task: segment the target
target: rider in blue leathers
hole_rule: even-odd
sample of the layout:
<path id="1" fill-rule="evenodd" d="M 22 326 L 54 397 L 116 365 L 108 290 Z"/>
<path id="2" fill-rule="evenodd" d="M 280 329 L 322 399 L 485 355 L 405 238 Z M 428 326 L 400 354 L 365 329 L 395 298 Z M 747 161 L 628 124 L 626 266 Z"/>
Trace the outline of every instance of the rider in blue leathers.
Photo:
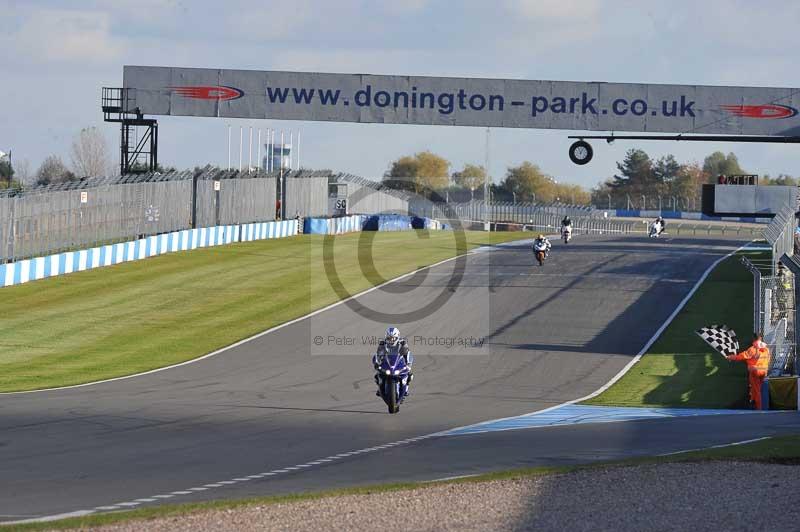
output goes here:
<path id="1" fill-rule="evenodd" d="M 406 396 L 408 396 L 410 391 L 410 386 L 413 379 L 413 373 L 411 369 L 413 362 L 413 356 L 408 347 L 407 339 L 400 336 L 400 332 L 398 328 L 394 327 L 389 327 L 386 331 L 385 339 L 380 341 L 376 352 L 372 360 L 374 369 L 376 370 L 375 379 L 376 385 L 380 385 L 380 378 L 377 372 L 382 357 L 395 347 L 399 346 L 398 354 L 404 358 L 409 370 Z M 380 396 L 380 390 L 376 390 L 376 396 Z"/>

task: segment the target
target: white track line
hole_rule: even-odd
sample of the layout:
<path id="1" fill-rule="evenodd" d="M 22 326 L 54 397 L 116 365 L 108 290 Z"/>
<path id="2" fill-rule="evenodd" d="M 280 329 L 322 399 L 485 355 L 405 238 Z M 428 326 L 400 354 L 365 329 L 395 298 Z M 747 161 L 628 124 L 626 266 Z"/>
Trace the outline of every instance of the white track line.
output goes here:
<path id="1" fill-rule="evenodd" d="M 203 485 L 204 488 L 217 488 L 239 483 L 240 479 L 253 479 L 306 470 L 310 467 L 316 467 L 317 463 L 327 463 L 337 461 L 357 455 L 374 452 L 397 446 L 404 445 L 428 439 L 440 437 L 446 433 L 459 428 L 413 437 L 377 446 L 370 447 L 330 456 L 310 462 L 245 477 L 238 477 L 232 480 L 227 480 Z M 541 413 L 591 398 L 601 393 L 622 377 L 643 355 L 672 321 L 711 272 L 720 262 L 733 255 L 745 247 L 743 246 L 718 259 L 707 268 L 684 299 L 679 304 L 673 312 L 640 351 L 635 358 L 607 383 L 595 392 L 584 397 L 563 403 L 537 412 Z M 92 509 L 53 516 L 48 516 L 21 521 L 7 522 L 1 524 L 19 524 L 31 522 L 48 521 L 70 517 L 88 515 L 103 511 L 125 507 L 129 508 L 139 506 L 145 499 L 164 499 L 172 497 L 196 493 L 195 487 L 187 490 L 175 491 L 168 494 L 153 495 L 128 502 L 118 503 L 112 506 L 99 506 Z M 278 329 L 307 318 L 315 313 L 308 316 L 294 320 L 219 351 L 220 352 Z M 428 268 L 453 260 L 458 257 L 454 257 L 427 267 Z M 344 302 L 345 300 L 315 312 L 321 312 Z M 378 288 L 382 285 L 368 290 L 362 294 Z M 206 358 L 218 352 L 201 357 Z M 402 277 L 406 277 L 417 272 L 413 272 Z M 739 444 L 759 440 L 750 440 Z M 390 282 L 402 279 L 400 277 Z"/>
<path id="2" fill-rule="evenodd" d="M 675 455 L 698 451 L 736 446 L 743 445 L 768 439 L 772 438 L 769 436 L 757 438 L 730 443 L 710 446 L 706 447 L 690 449 L 667 453 L 657 455 L 662 457 Z"/>

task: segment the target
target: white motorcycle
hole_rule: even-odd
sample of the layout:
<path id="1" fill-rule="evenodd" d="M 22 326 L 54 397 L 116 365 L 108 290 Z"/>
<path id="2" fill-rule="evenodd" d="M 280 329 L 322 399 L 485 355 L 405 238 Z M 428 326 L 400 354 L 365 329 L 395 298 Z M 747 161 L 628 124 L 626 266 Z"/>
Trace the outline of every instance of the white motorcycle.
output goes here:
<path id="1" fill-rule="evenodd" d="M 571 239 L 572 235 L 572 225 L 562 226 L 562 238 L 565 244 L 568 244 Z"/>
<path id="2" fill-rule="evenodd" d="M 549 248 L 547 240 L 539 242 L 540 241 L 534 241 L 533 248 L 534 254 L 539 265 L 542 266 L 548 254 Z"/>
<path id="3" fill-rule="evenodd" d="M 658 238 L 663 232 L 663 225 L 659 220 L 650 224 L 649 235 L 650 238 Z"/>

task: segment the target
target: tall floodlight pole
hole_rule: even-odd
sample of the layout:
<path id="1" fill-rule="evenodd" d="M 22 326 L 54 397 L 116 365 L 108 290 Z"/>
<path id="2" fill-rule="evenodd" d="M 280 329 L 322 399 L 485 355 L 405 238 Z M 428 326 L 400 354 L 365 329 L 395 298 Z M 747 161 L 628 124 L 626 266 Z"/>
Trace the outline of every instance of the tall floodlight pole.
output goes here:
<path id="1" fill-rule="evenodd" d="M 239 161 L 239 171 L 240 173 L 242 169 L 243 157 L 243 126 L 240 126 L 240 140 Z"/>
<path id="2" fill-rule="evenodd" d="M 259 166 L 259 170 L 263 169 L 262 168 L 261 164 L 261 147 L 262 131 L 260 127 L 258 130 L 257 151 L 257 163 Z"/>
<path id="3" fill-rule="evenodd" d="M 253 129 L 251 125 L 249 128 L 249 141 L 248 146 L 249 144 L 248 163 L 248 175 L 251 171 L 252 165 L 252 149 L 253 133 Z"/>
<path id="4" fill-rule="evenodd" d="M 284 137 L 284 131 L 281 132 L 280 141 L 279 166 L 280 170 L 281 196 L 280 206 L 281 210 L 281 219 L 285 219 L 283 215 L 285 207 L 284 202 L 286 195 L 285 190 L 284 163 L 285 144 Z"/>
<path id="5" fill-rule="evenodd" d="M 268 172 L 272 172 L 272 129 L 270 128 L 267 132 L 267 168 Z"/>
<path id="6" fill-rule="evenodd" d="M 490 178 L 489 166 L 490 162 L 490 156 L 489 152 L 490 146 L 490 128 L 486 127 L 485 165 L 484 197 L 484 221 L 486 230 L 490 230 L 489 211 L 489 200 Z"/>
<path id="7" fill-rule="evenodd" d="M 280 137 L 279 165 L 280 175 L 282 178 L 283 174 L 284 162 L 285 146 L 284 135 L 284 131 L 282 131 Z"/>
<path id="8" fill-rule="evenodd" d="M 290 151 L 289 156 L 289 164 L 288 166 L 290 171 L 294 169 L 293 163 L 294 149 L 293 131 L 291 130 L 290 129 L 289 136 Z"/>
<path id="9" fill-rule="evenodd" d="M 270 130 L 269 153 L 269 170 L 270 172 L 274 171 L 274 139 L 275 133 L 274 129 Z"/>
<path id="10" fill-rule="evenodd" d="M 231 168 L 231 126 L 229 123 L 227 127 L 228 139 L 228 160 L 227 169 L 230 170 Z"/>

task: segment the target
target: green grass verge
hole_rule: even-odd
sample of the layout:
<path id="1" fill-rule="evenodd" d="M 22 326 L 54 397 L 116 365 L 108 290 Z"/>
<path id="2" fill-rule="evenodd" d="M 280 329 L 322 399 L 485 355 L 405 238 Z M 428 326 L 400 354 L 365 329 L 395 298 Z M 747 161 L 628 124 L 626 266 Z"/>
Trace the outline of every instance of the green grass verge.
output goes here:
<path id="1" fill-rule="evenodd" d="M 639 458 L 621 461 L 597 463 L 587 465 L 526 468 L 496 472 L 465 478 L 433 482 L 419 482 L 399 483 L 341 489 L 299 494 L 244 499 L 229 501 L 219 501 L 150 507 L 129 511 L 101 514 L 67 519 L 46 523 L 35 523 L 2 527 L 1 530 L 20 531 L 86 528 L 131 521 L 142 521 L 140 528 L 145 529 L 147 520 L 185 515 L 196 512 L 233 509 L 243 507 L 316 500 L 336 496 L 378 493 L 412 489 L 425 489 L 436 485 L 483 482 L 510 479 L 520 479 L 585 470 L 609 467 L 626 467 L 635 465 L 686 462 L 723 461 L 746 461 L 792 465 L 800 465 L 800 434 L 770 438 L 749 444 L 690 452 L 668 456 Z"/>
<path id="2" fill-rule="evenodd" d="M 642 358 L 616 383 L 602 394 L 587 401 L 583 404 L 618 406 L 700 407 L 705 408 L 741 408 L 747 406 L 745 365 L 728 362 L 700 339 L 694 331 L 705 325 L 726 324 L 736 331 L 743 349 L 749 341 L 752 331 L 753 302 L 752 297 L 752 274 L 743 267 L 737 254 L 721 262 L 701 285 L 687 304 Z M 748 257 L 764 254 L 748 253 Z"/>
<path id="3" fill-rule="evenodd" d="M 3 313 L 0 323 L 0 393 L 71 385 L 128 375 L 193 359 L 339 300 L 325 275 L 322 235 L 305 236 L 238 244 L 169 254 L 153 258 L 0 289 Z M 458 250 L 452 232 L 399 232 L 354 233 L 335 237 L 334 258 L 341 282 L 351 294 L 423 266 L 454 256 Z M 466 248 L 523 238 L 530 234 L 466 232 Z M 369 256 L 371 248 L 375 267 L 362 273 L 358 256 Z"/>

